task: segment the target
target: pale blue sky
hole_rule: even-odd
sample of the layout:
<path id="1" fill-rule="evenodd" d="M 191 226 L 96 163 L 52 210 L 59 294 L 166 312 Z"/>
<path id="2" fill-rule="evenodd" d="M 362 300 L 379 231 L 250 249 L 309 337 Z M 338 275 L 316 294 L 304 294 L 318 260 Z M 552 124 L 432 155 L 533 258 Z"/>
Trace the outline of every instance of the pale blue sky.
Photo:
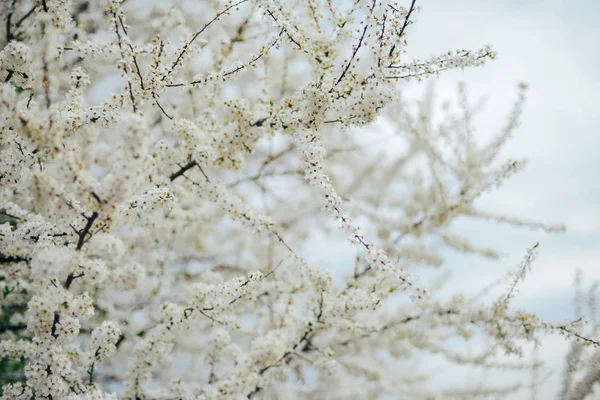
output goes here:
<path id="1" fill-rule="evenodd" d="M 462 256 L 449 252 L 444 267 L 452 271 L 454 278 L 449 285 L 458 284 L 466 293 L 474 293 L 517 267 L 529 247 L 540 241 L 540 254 L 514 302 L 515 307 L 537 313 L 547 321 L 568 321 L 573 319 L 574 276 L 577 269 L 583 270 L 587 286 L 600 279 L 600 163 L 598 156 L 600 149 L 600 79 L 597 74 L 600 61 L 600 1 L 516 0 L 424 0 L 419 2 L 422 10 L 408 31 L 409 46 L 406 61 L 440 54 L 450 49 L 477 49 L 490 43 L 498 53 L 498 58 L 482 68 L 446 72 L 433 79 L 441 99 L 455 99 L 458 80 L 466 82 L 473 99 L 487 96 L 487 106 L 477 123 L 478 131 L 484 139 L 501 129 L 515 97 L 517 83 L 523 81 L 529 84 L 528 97 L 521 126 L 502 153 L 507 158 L 528 158 L 528 164 L 524 171 L 510 179 L 501 189 L 482 198 L 478 205 L 496 213 L 553 224 L 562 222 L 568 228 L 565 234 L 550 234 L 493 223 L 462 219 L 453 225 L 456 231 L 475 240 L 478 246 L 497 248 L 504 258 L 494 262 L 471 256 Z M 559 386 L 567 343 L 563 337 L 549 336 L 542 341 L 540 356 L 554 372 L 540 390 L 538 399 L 555 398 Z M 468 369 L 457 368 L 440 374 L 434 381 L 438 386 L 474 385 L 479 382 Z M 330 243 L 326 251 L 316 257 L 331 265 L 347 259 L 348 246 Z M 529 371 L 516 374 L 486 375 L 490 384 L 529 380 Z M 409 84 L 406 93 L 408 97 L 422 95 L 424 84 Z M 425 357 L 419 365 L 435 369 L 435 361 Z M 529 399 L 529 391 L 523 391 L 510 399 Z"/>
<path id="2" fill-rule="evenodd" d="M 513 178 L 499 191 L 484 198 L 480 204 L 488 209 L 530 219 L 567 224 L 567 234 L 550 235 L 491 224 L 465 225 L 464 229 L 472 229 L 487 245 L 496 244 L 512 259 L 518 260 L 528 246 L 539 240 L 541 244 L 541 254 L 535 266 L 531 281 L 523 287 L 523 297 L 529 292 L 535 297 L 571 290 L 573 270 L 577 267 L 582 268 L 589 279 L 600 279 L 600 188 L 598 151 L 600 147 L 599 127 L 600 123 L 600 80 L 597 75 L 597 66 L 600 59 L 600 37 L 598 25 L 593 16 L 600 16 L 600 3 L 578 1 L 462 1 L 459 8 L 456 2 L 430 1 L 422 2 L 423 9 L 410 34 L 411 51 L 420 55 L 434 54 L 448 48 L 473 48 L 490 43 L 499 53 L 499 58 L 483 68 L 449 72 L 435 80 L 441 97 L 453 97 L 457 80 L 465 80 L 475 97 L 488 95 L 488 105 L 480 120 L 479 127 L 482 134 L 498 131 L 514 96 L 514 87 L 519 80 L 529 83 L 528 99 L 522 124 L 503 154 L 512 157 L 526 157 L 529 162 L 525 170 Z"/>
<path id="3" fill-rule="evenodd" d="M 471 257 L 450 257 L 446 265 L 460 276 L 462 285 L 475 288 L 504 274 L 507 269 L 516 266 L 527 248 L 539 240 L 541 247 L 539 256 L 515 303 L 518 307 L 537 312 L 546 319 L 563 321 L 572 317 L 573 281 L 575 270 L 581 267 L 589 284 L 600 279 L 600 164 L 598 156 L 600 148 L 600 79 L 597 72 L 600 59 L 600 1 L 585 1 L 533 0 L 528 1 L 466 0 L 455 2 L 444 0 L 420 1 L 422 11 L 409 32 L 410 54 L 421 57 L 437 54 L 449 48 L 477 48 L 490 43 L 499 53 L 498 59 L 478 70 L 452 71 L 436 79 L 438 92 L 442 97 L 453 98 L 457 80 L 465 80 L 475 97 L 488 95 L 488 105 L 479 124 L 480 132 L 497 131 L 514 97 L 514 87 L 519 80 L 529 83 L 528 100 L 522 124 L 503 154 L 512 157 L 526 157 L 529 161 L 527 168 L 508 182 L 501 190 L 482 199 L 480 205 L 487 209 L 529 219 L 566 224 L 567 233 L 552 235 L 488 223 L 460 222 L 461 231 L 476 237 L 481 245 L 498 247 L 506 256 L 499 262 L 487 262 Z M 543 386 L 539 399 L 554 398 L 562 368 L 561 361 L 566 345 L 563 338 L 549 337 L 543 341 L 540 357 L 559 370 Z M 466 382 L 473 377 L 463 376 Z"/>

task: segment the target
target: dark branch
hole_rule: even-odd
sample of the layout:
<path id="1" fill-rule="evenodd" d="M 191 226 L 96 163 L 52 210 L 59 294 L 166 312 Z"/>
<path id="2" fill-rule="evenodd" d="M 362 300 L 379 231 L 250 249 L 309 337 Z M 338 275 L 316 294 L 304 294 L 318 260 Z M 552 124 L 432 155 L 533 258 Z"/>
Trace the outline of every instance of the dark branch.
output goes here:
<path id="1" fill-rule="evenodd" d="M 95 365 L 95 359 L 92 363 L 88 372 L 89 376 L 89 385 L 91 386 L 93 383 L 93 377 Z M 98 347 L 96 351 L 95 350 L 94 358 L 96 359 L 100 353 L 101 347 Z"/>
<path id="2" fill-rule="evenodd" d="M 129 42 L 128 44 L 130 49 L 132 53 L 132 57 L 135 68 L 136 66 L 136 71 L 138 76 L 140 80 L 141 89 L 144 90 L 144 87 L 142 75 L 139 66 L 137 62 L 137 58 L 136 58 L 134 49 L 131 43 Z M 124 24 L 120 15 L 118 18 L 121 26 L 126 36 L 128 33 Z"/>
<path id="3" fill-rule="evenodd" d="M 349 69 L 359 50 L 366 35 L 367 30 L 369 26 L 367 23 L 364 28 L 358 44 L 353 53 L 350 60 L 349 60 L 342 73 L 336 82 L 334 86 L 337 86 L 343 79 Z"/>
<path id="4" fill-rule="evenodd" d="M 75 276 L 74 272 L 71 272 L 68 276 L 65 282 L 65 286 L 64 284 L 65 289 L 69 289 L 73 281 L 78 278 L 82 277 L 85 275 L 82 271 L 80 274 L 76 275 Z"/>
<path id="5" fill-rule="evenodd" d="M 55 339 L 58 337 L 58 333 L 56 331 L 56 327 L 59 323 L 60 325 L 60 316 L 57 311 L 56 313 L 55 311 L 54 317 L 53 324 L 51 328 L 51 334 Z"/>
<path id="6" fill-rule="evenodd" d="M 154 92 L 152 92 L 152 95 L 155 100 L 156 103 L 159 108 L 164 115 L 171 120 L 173 120 L 173 117 L 168 114 L 162 106 L 158 100 L 158 95 Z"/>
<path id="7" fill-rule="evenodd" d="M 0 264 L 6 264 L 11 263 L 24 262 L 29 263 L 31 259 L 18 256 L 4 256 L 6 255 L 0 253 Z"/>
<path id="8" fill-rule="evenodd" d="M 36 4 L 14 25 L 17 27 L 19 27 L 25 20 L 31 16 L 37 7 L 37 4 Z"/>
<path id="9" fill-rule="evenodd" d="M 361 47 L 364 39 L 366 37 L 366 33 L 369 27 L 369 23 L 366 23 L 361 36 L 357 45 L 353 52 L 351 57 L 344 69 L 342 73 L 334 85 L 334 87 L 338 85 L 341 82 L 348 71 L 357 55 L 357 54 Z M 376 0 L 374 0 L 370 10 L 370 15 L 372 15 L 376 4 Z M 334 89 L 331 88 L 330 92 Z"/>
<path id="10" fill-rule="evenodd" d="M 170 181 L 173 181 L 184 174 L 185 172 L 194 167 L 198 165 L 196 161 L 192 160 L 182 167 L 176 172 L 170 175 Z"/>
<path id="11" fill-rule="evenodd" d="M 122 38 L 119 29 L 117 21 L 117 15 L 115 12 L 113 15 L 115 19 L 115 30 L 118 40 L 118 44 L 120 51 L 121 57 L 125 62 L 125 56 L 122 43 Z M 128 85 L 130 97 L 132 102 L 133 112 L 137 114 L 137 108 L 135 98 L 133 93 L 133 89 L 130 78 L 128 81 Z M 125 72 L 129 75 L 127 64 L 124 65 Z"/>
<path id="12" fill-rule="evenodd" d="M 87 222 L 85 226 L 82 230 L 76 230 L 77 233 L 79 237 L 76 248 L 76 250 L 81 250 L 86 241 L 86 238 L 89 233 L 90 235 L 90 230 L 91 228 L 98 216 L 98 213 L 94 211 L 90 217 L 85 217 L 87 216 L 83 215 Z"/>
<path id="13" fill-rule="evenodd" d="M 6 35 L 7 43 L 11 41 L 12 40 L 11 25 L 11 21 L 13 13 L 11 12 L 9 13 L 8 13 L 6 21 Z"/>
<path id="14" fill-rule="evenodd" d="M 416 0 L 412 0 L 412 2 L 406 17 L 403 25 L 400 31 L 397 33 L 400 39 L 404 34 L 406 29 L 410 22 L 410 19 L 411 15 L 415 9 Z M 395 45 L 390 49 L 389 56 L 391 58 L 393 54 L 395 49 Z"/>

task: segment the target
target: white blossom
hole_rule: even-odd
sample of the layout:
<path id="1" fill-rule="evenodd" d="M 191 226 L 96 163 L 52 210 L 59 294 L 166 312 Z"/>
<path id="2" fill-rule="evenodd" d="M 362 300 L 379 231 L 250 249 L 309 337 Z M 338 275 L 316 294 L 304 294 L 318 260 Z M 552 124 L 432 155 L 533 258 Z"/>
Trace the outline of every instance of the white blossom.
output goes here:
<path id="1" fill-rule="evenodd" d="M 476 140 L 472 117 L 478 107 L 470 104 L 465 85 L 459 86 L 457 105 L 444 107 L 439 117 L 433 89 L 415 102 L 405 100 L 403 82 L 484 64 L 496 56 L 491 48 L 449 51 L 435 57 L 410 61 L 409 40 L 419 7 L 387 1 L 354 1 L 351 7 L 336 1 L 239 0 L 176 2 L 46 0 L 1 2 L 0 93 L 0 363 L 1 399 L 107 400 L 124 399 L 373 398 L 443 398 L 513 394 L 514 386 L 430 390 L 427 379 L 437 379 L 416 369 L 399 371 L 396 365 L 434 355 L 453 367 L 525 369 L 529 364 L 507 362 L 503 356 L 520 356 L 543 335 L 557 334 L 578 342 L 568 355 L 562 396 L 571 399 L 590 397 L 600 376 L 596 353 L 583 347 L 598 347 L 595 298 L 574 322 L 553 322 L 514 307 L 514 299 L 532 264 L 537 246 L 530 249 L 521 265 L 502 281 L 507 288 L 499 296 L 484 282 L 481 296 L 467 299 L 458 288 L 430 279 L 426 267 L 452 269 L 444 258 L 444 249 L 496 259 L 502 256 L 502 246 L 461 235 L 453 221 L 467 217 L 556 232 L 564 228 L 480 209 L 479 196 L 497 188 L 525 166 L 524 160 L 501 160 L 500 150 L 517 130 L 526 98 L 522 84 L 505 124 L 487 144 Z M 462 354 L 456 342 L 485 343 L 481 354 Z M 325 253 L 337 257 L 334 266 L 310 261 Z M 332 245 L 344 237 L 354 249 Z"/>

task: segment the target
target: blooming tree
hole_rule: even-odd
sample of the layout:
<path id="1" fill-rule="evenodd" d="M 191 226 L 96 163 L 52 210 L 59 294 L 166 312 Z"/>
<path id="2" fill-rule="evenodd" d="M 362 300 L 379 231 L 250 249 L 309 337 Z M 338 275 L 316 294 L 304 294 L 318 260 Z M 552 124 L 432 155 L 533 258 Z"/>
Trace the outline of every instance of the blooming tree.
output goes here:
<path id="1" fill-rule="evenodd" d="M 598 328 L 586 334 L 577 324 L 542 321 L 536 315 L 513 309 L 511 301 L 537 253 L 537 245 L 528 250 L 522 264 L 501 283 L 506 288 L 490 302 L 455 294 L 438 296 L 440 283 L 416 280 L 422 271 L 442 265 L 441 247 L 497 259 L 497 250 L 477 247 L 450 227 L 456 217 L 465 216 L 549 231 L 563 228 L 491 213 L 475 205 L 475 200 L 521 168 L 522 160 L 498 161 L 498 152 L 518 125 L 526 90 L 522 84 L 504 128 L 488 144 L 475 141 L 472 119 L 477 110 L 461 86 L 457 105 L 444 108 L 440 117 L 431 92 L 415 104 L 402 99 L 402 84 L 451 69 L 479 66 L 496 55 L 491 48 L 449 51 L 429 59 L 413 60 L 407 52 L 410 27 L 419 11 L 415 1 L 404 4 L 383 0 L 212 0 L 175 2 L 60 0 L 6 0 L 0 6 L 4 27 L 0 60 L 0 360 L 3 399 L 113 399 L 380 398 L 486 397 L 512 393 L 522 386 L 434 389 L 420 372 L 394 369 L 395 362 L 438 353 L 449 363 L 484 368 L 538 368 L 536 363 L 505 363 L 498 356 L 519 355 L 542 334 L 561 334 L 573 339 L 561 396 L 572 400 L 587 397 L 600 377 L 596 354 L 585 352 Z M 322 241 L 343 236 L 356 248 L 350 257 L 340 256 L 337 265 L 316 265 L 304 259 L 331 250 Z M 486 350 L 475 357 L 459 353 L 451 345 L 458 338 L 480 340 Z"/>

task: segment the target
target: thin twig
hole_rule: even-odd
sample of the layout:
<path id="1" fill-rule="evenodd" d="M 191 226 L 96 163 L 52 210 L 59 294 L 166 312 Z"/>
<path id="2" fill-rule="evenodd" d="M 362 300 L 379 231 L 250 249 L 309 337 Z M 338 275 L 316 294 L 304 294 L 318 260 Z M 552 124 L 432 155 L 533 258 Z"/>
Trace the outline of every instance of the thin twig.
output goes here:
<path id="1" fill-rule="evenodd" d="M 219 19 L 222 15 L 226 13 L 233 8 L 238 6 L 243 3 L 247 2 L 249 0 L 242 0 L 230 5 L 223 10 L 217 13 L 215 17 L 204 25 L 204 27 L 194 34 L 194 35 L 190 41 L 184 45 L 182 50 L 175 61 L 173 62 L 172 67 L 166 74 L 162 79 L 164 81 L 175 69 L 191 44 L 195 41 L 197 37 L 203 33 L 212 23 Z"/>

